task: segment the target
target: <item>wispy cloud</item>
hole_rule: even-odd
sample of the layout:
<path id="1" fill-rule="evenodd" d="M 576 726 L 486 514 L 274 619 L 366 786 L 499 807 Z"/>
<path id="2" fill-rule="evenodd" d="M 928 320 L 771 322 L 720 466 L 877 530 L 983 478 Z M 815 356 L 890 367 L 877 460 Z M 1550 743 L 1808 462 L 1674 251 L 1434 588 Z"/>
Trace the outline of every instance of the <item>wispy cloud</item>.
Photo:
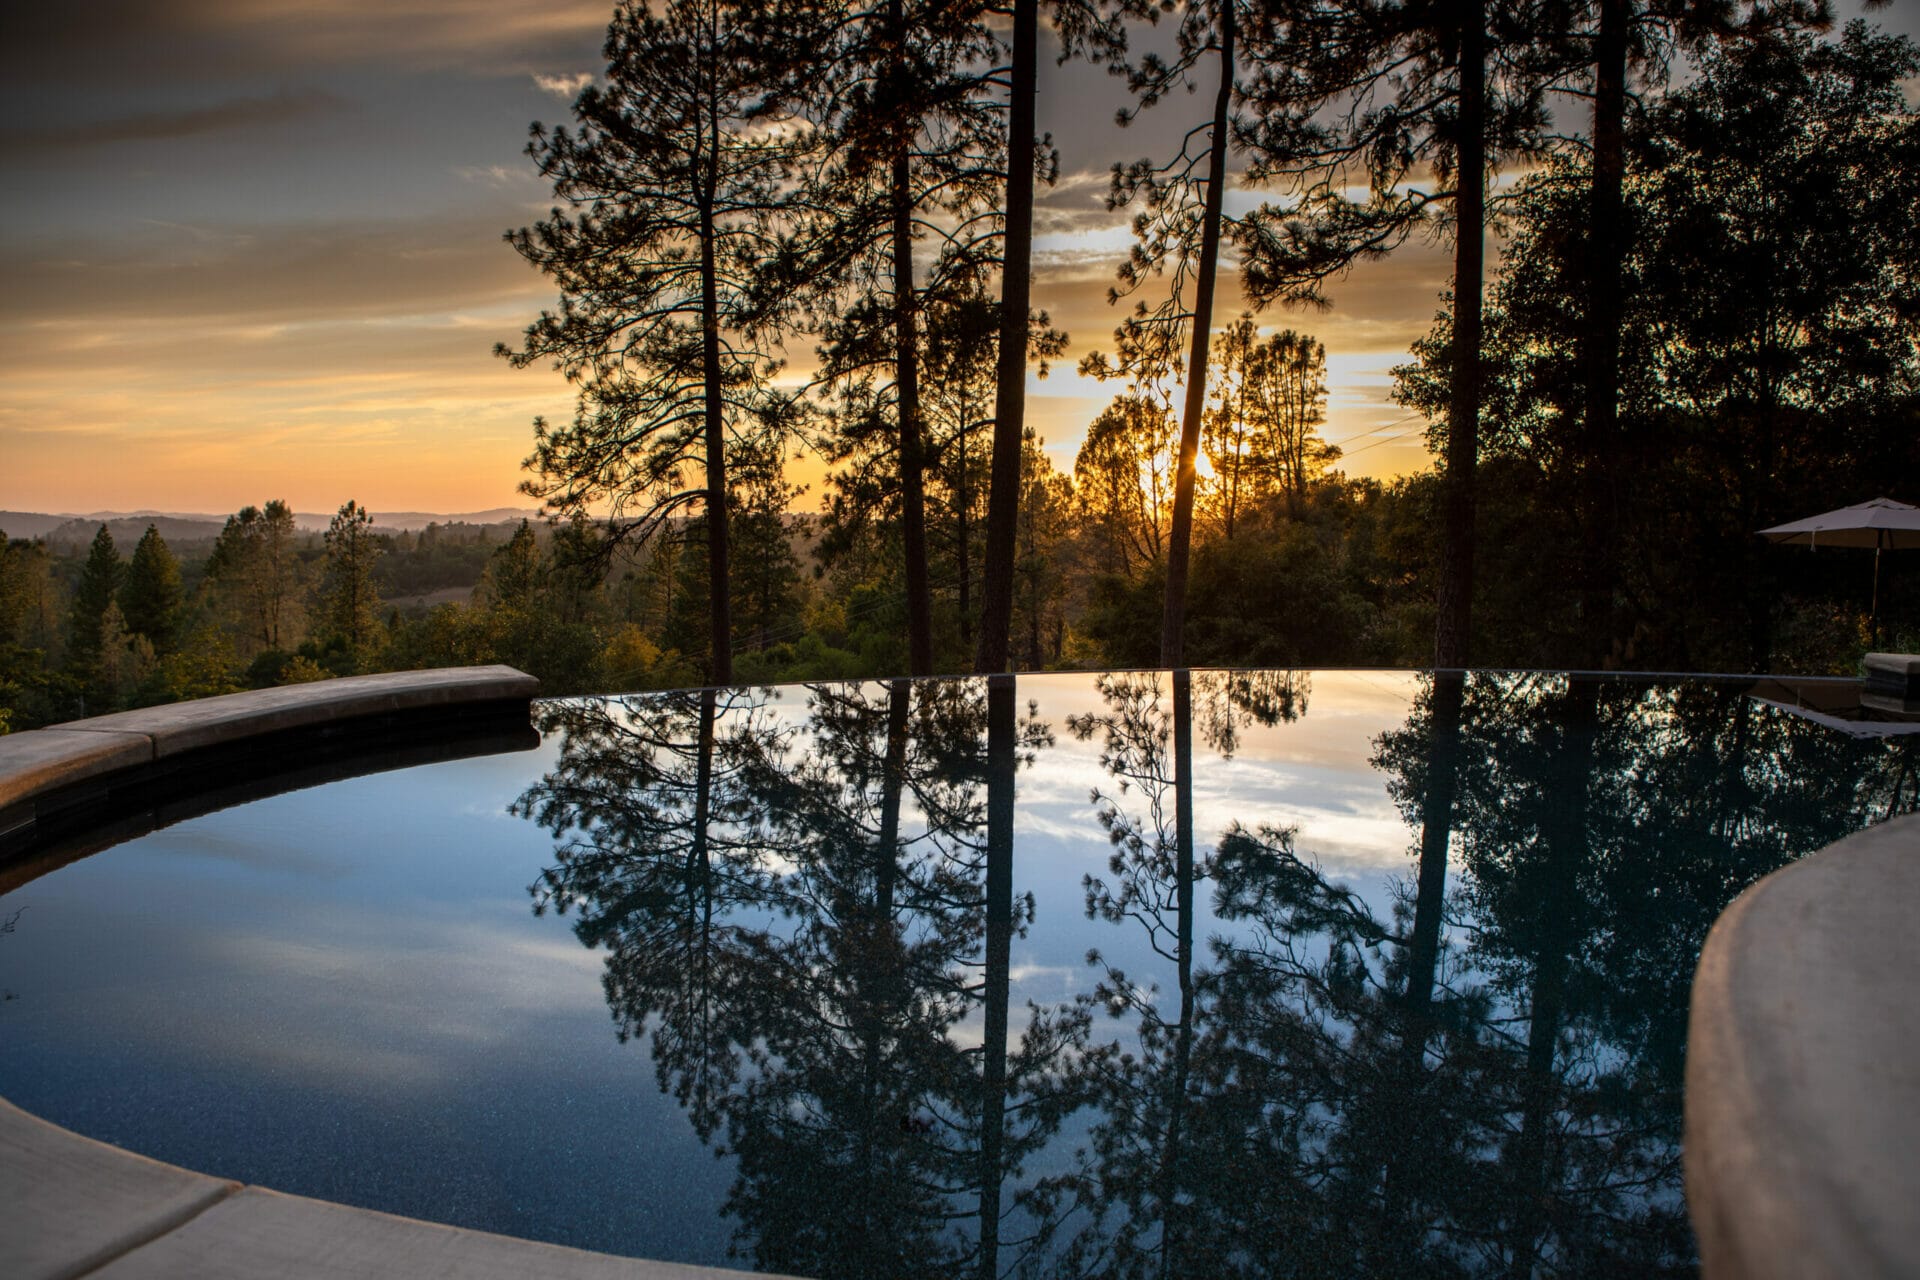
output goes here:
<path id="1" fill-rule="evenodd" d="M 292 5 L 261 4 L 258 0 L 90 0 L 82 12 L 65 5 L 7 4 L 0 41 L 0 84 L 68 84 L 76 79 L 119 87 L 186 82 L 211 76 L 244 76 L 349 67 L 399 67 L 414 71 L 455 70 L 478 74 L 523 74 L 543 66 L 576 64 L 596 51 L 611 8 L 604 0 L 560 0 L 533 6 L 518 0 L 435 0 L 430 4 L 381 4 L 358 0 L 304 0 Z"/>
<path id="2" fill-rule="evenodd" d="M 536 180 L 535 176 L 524 170 L 518 170 L 497 164 L 481 166 L 464 165 L 454 167 L 454 173 L 466 181 L 497 187 L 528 183 Z"/>
<path id="3" fill-rule="evenodd" d="M 235 97 L 204 107 L 178 111 L 144 112 L 50 129 L 0 131 L 0 153 L 16 155 L 53 150 L 67 151 L 127 143 L 172 141 L 209 134 L 282 125 L 305 118 L 337 113 L 350 106 L 346 99 L 318 89 L 283 90 L 266 97 Z"/>
<path id="4" fill-rule="evenodd" d="M 592 73 L 582 72 L 577 74 L 561 75 L 536 74 L 531 78 L 538 89 L 565 100 L 570 100 L 593 80 Z"/>

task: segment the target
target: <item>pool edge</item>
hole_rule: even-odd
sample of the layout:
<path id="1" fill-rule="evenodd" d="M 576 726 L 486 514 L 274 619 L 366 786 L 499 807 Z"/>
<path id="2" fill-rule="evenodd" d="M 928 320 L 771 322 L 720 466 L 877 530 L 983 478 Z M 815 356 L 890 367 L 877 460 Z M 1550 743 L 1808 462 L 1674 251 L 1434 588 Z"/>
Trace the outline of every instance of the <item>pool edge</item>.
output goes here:
<path id="1" fill-rule="evenodd" d="M 247 1186 L 174 1166 L 64 1129 L 0 1099 L 0 1273 L 23 1279 L 190 1277 L 416 1276 L 427 1273 L 582 1280 L 724 1280 L 747 1273 L 602 1254 L 398 1216 Z M 110 822 L 109 844 L 194 812 L 194 796 L 292 787 L 312 784 L 299 753 L 313 746 L 389 768 L 405 762 L 406 743 L 456 729 L 481 741 L 515 717 L 528 734 L 535 678 L 499 665 L 345 678 L 147 708 L 0 736 L 0 837 L 27 844 L 58 828 Z M 95 848 L 84 839 L 74 848 L 16 866 L 19 884 Z"/>
<path id="2" fill-rule="evenodd" d="M 1726 909 L 1708 937 L 1694 978 L 1685 1083 L 1684 1173 L 1687 1200 L 1707 1278 L 1920 1275 L 1920 1233 L 1910 1207 L 1920 1201 L 1920 1011 L 1910 991 L 1920 945 L 1906 917 L 1920 898 L 1920 815 L 1908 815 L 1854 834 L 1757 882 Z"/>
<path id="3" fill-rule="evenodd" d="M 348 1275 L 366 1277 L 538 1277 L 544 1280 L 746 1280 L 746 1272 L 621 1257 L 388 1214 L 223 1180 L 160 1162 L 64 1129 L 0 1099 L 0 1271 L 19 1280 L 61 1280 L 81 1276 L 128 1280 L 191 1276 L 199 1280 L 268 1276 L 307 1280 Z"/>

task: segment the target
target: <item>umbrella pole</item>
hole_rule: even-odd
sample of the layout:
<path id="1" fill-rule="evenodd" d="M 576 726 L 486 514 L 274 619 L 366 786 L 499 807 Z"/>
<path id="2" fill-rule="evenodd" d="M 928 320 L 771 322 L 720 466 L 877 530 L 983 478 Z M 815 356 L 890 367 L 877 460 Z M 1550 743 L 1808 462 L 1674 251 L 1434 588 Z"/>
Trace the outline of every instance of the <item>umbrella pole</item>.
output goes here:
<path id="1" fill-rule="evenodd" d="M 1879 641 L 1879 631 L 1877 614 L 1881 548 L 1878 542 L 1884 540 L 1884 532 L 1877 537 L 1874 560 L 1872 601 L 1870 616 L 1870 642 L 1877 645 Z"/>

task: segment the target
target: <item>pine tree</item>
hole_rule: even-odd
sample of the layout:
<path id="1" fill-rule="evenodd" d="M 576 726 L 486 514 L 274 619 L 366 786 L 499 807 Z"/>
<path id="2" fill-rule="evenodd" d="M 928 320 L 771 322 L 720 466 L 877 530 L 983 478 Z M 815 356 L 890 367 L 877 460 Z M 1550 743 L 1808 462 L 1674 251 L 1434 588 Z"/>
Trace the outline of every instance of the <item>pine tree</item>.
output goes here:
<path id="1" fill-rule="evenodd" d="M 52 589 L 49 557 L 44 543 L 22 539 L 9 540 L 0 531 L 0 647 L 11 645 L 45 649 L 53 643 L 60 629 L 60 620 L 54 609 L 55 594 Z"/>
<path id="2" fill-rule="evenodd" d="M 295 545 L 299 533 L 289 504 L 278 499 L 267 502 L 264 508 L 248 506 L 227 519 L 208 562 L 208 575 L 238 621 L 245 638 L 242 654 L 264 649 L 283 650 L 291 647 L 300 636 L 300 577 Z"/>
<path id="3" fill-rule="evenodd" d="M 103 633 L 108 612 L 112 608 L 125 570 L 109 531 L 103 523 L 97 531 L 76 587 L 68 619 L 65 664 L 68 672 L 78 684 L 98 701 L 103 692 L 101 684 L 105 638 Z"/>
<path id="4" fill-rule="evenodd" d="M 507 237 L 514 249 L 559 284 L 562 306 L 529 326 L 521 350 L 496 349 L 520 367 L 551 361 L 580 389 L 574 421 L 557 428 L 538 421 L 525 491 L 565 516 L 607 509 L 612 544 L 646 540 L 690 505 L 704 509 L 708 551 L 710 680 L 727 684 L 732 676 L 727 505 L 731 437 L 781 420 L 783 395 L 773 388 L 783 297 L 766 287 L 764 266 L 776 256 L 781 220 L 795 196 L 789 177 L 806 138 L 787 108 L 786 69 L 798 64 L 783 6 L 728 0 L 667 0 L 656 13 L 642 0 L 624 0 L 608 28 L 606 81 L 583 89 L 574 105 L 578 132 L 535 125 L 527 152 L 571 209 Z"/>
<path id="5" fill-rule="evenodd" d="M 382 550 L 372 530 L 372 518 L 365 508 L 350 499 L 331 520 L 325 536 L 325 557 L 320 596 L 321 639 L 330 646 L 345 652 L 355 667 L 364 667 L 380 639 L 379 596 L 373 570 Z"/>
<path id="6" fill-rule="evenodd" d="M 1442 484 L 1442 551 L 1433 658 L 1438 667 L 1461 667 L 1469 660 L 1475 492 L 1482 399 L 1482 310 L 1489 164 L 1505 156 L 1536 156 L 1546 148 L 1544 94 L 1559 73 L 1550 54 L 1564 32 L 1562 11 L 1515 0 L 1467 0 L 1439 6 L 1423 0 L 1274 0 L 1260 22 L 1262 65 L 1243 90 L 1248 107 L 1249 180 L 1287 186 L 1288 201 L 1256 210 L 1239 223 L 1244 286 L 1256 303 L 1326 304 L 1322 286 L 1358 261 L 1387 254 L 1443 210 L 1450 216 L 1454 242 L 1453 321 L 1455 376 L 1447 409 Z M 1365 199 L 1349 198 L 1354 186 L 1365 188 Z"/>
<path id="7" fill-rule="evenodd" d="M 1262 435 L 1262 449 L 1275 481 L 1285 494 L 1289 518 L 1297 520 L 1303 516 L 1307 488 L 1341 452 L 1337 446 L 1328 445 L 1319 437 L 1318 428 L 1324 423 L 1327 392 L 1325 350 L 1320 342 L 1290 330 L 1282 330 L 1255 346 L 1249 368 L 1247 407 Z"/>
<path id="8" fill-rule="evenodd" d="M 974 669 L 978 674 L 997 674 L 1008 670 L 1013 603 L 1024 434 L 1026 359 L 1030 336 L 1037 71 L 1039 0 L 1013 0 L 1012 62 L 1009 78 L 1008 141 L 999 329 L 982 616 Z M 987 1226 L 988 1205 L 982 1200 L 982 1264 L 991 1266 L 998 1255 L 998 1193 L 991 1198 L 996 1222 Z"/>
<path id="9" fill-rule="evenodd" d="M 1624 641 L 1618 614 L 1618 543 L 1627 514 L 1633 475 L 1621 423 L 1621 328 L 1627 304 L 1625 272 L 1632 238 L 1624 189 L 1630 76 L 1637 70 L 1646 78 L 1663 78 L 1668 67 L 1663 52 L 1677 45 L 1703 51 L 1714 41 L 1736 37 L 1752 40 L 1790 29 L 1823 27 L 1832 19 L 1826 0 L 1740 0 L 1747 17 L 1737 24 L 1728 0 L 1681 0 L 1677 3 L 1649 3 L 1645 0 L 1587 0 L 1571 42 L 1571 57 L 1586 64 L 1576 82 L 1591 95 L 1590 188 L 1584 259 L 1587 277 L 1580 291 L 1587 305 L 1581 340 L 1583 401 L 1578 410 L 1590 465 L 1582 503 L 1588 536 L 1580 574 L 1585 628 L 1593 646 L 1582 665 L 1597 667 L 1613 664 Z"/>
<path id="10" fill-rule="evenodd" d="M 1185 133 L 1179 154 L 1164 164 L 1115 165 L 1110 207 L 1121 207 L 1143 196 L 1148 207 L 1134 222 L 1138 243 L 1121 273 L 1123 288 L 1114 292 L 1116 300 L 1172 266 L 1174 287 L 1158 309 L 1142 308 L 1131 323 L 1188 333 L 1187 369 L 1170 517 L 1160 654 L 1162 666 L 1184 666 L 1184 623 L 1199 453 L 1207 394 L 1214 301 L 1225 218 L 1224 203 L 1235 79 L 1239 0 L 1194 0 L 1179 7 L 1176 23 L 1176 53 L 1171 62 L 1151 54 L 1129 69 L 1129 82 L 1142 108 L 1152 106 L 1176 88 L 1198 89 L 1195 71 L 1210 52 L 1217 66 L 1205 151 L 1197 156 L 1189 152 L 1198 129 Z M 1172 6 L 1155 3 L 1128 6 L 1152 22 Z M 1135 113 L 1121 112 L 1122 124 Z"/>
<path id="11" fill-rule="evenodd" d="M 523 520 L 510 539 L 491 554 L 483 575 L 479 593 L 490 611 L 528 614 L 536 607 L 542 559 L 530 522 Z"/>
<path id="12" fill-rule="evenodd" d="M 827 453 L 856 460 L 850 478 L 865 485 L 875 470 L 860 454 L 878 454 L 886 460 L 885 500 L 896 506 L 904 561 L 910 665 L 913 674 L 931 674 L 933 649 L 926 481 L 933 460 L 923 399 L 926 328 L 933 299 L 977 287 L 996 253 L 983 216 L 998 193 L 1005 139 L 999 130 L 993 64 L 998 45 L 986 22 L 992 6 L 977 0 L 890 0 L 875 9 L 850 6 L 823 41 L 819 118 L 825 141 L 809 197 L 813 210 L 794 242 L 804 250 L 789 267 L 797 285 L 813 294 L 826 317 L 821 379 L 848 400 Z M 938 251 L 916 265 L 916 244 L 936 225 Z"/>
<path id="13" fill-rule="evenodd" d="M 151 524 L 137 545 L 118 598 L 126 626 L 132 633 L 145 637 L 157 654 L 164 655 L 172 651 L 184 598 L 179 565 L 155 526 Z"/>
<path id="14" fill-rule="evenodd" d="M 1000 70 L 1008 89 L 1006 186 L 1002 209 L 1003 247 L 988 504 L 982 610 L 974 664 L 975 673 L 996 674 L 1008 669 L 1025 439 L 1025 383 L 1027 363 L 1034 349 L 1031 298 L 1034 184 L 1044 158 L 1049 176 L 1058 163 L 1041 150 L 1035 137 L 1040 0 L 1015 0 L 1011 8 L 1010 65 Z M 1054 0 L 1050 8 L 1064 57 L 1080 53 L 1096 63 L 1112 61 L 1125 52 L 1125 36 L 1118 11 L 1083 0 Z M 995 1222 L 987 1224 L 988 1201 L 982 1200 L 982 1266 L 990 1270 L 998 1255 L 997 1190 L 991 1198 Z"/>

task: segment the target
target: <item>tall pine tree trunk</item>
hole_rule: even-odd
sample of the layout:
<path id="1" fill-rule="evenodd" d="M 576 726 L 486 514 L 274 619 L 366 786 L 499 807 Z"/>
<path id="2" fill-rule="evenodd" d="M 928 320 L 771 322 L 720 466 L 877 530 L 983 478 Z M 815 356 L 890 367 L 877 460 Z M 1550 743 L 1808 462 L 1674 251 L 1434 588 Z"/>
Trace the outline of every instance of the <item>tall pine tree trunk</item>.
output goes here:
<path id="1" fill-rule="evenodd" d="M 1485 33 L 1484 0 L 1463 0 L 1459 33 L 1459 102 L 1455 140 L 1456 162 L 1456 245 L 1454 283 L 1454 339 L 1448 437 L 1442 487 L 1443 542 L 1438 591 L 1434 662 L 1438 668 L 1462 668 L 1468 664 L 1474 551 L 1475 483 L 1483 377 L 1481 364 L 1485 199 Z"/>
<path id="2" fill-rule="evenodd" d="M 1618 405 L 1620 389 L 1619 347 L 1623 308 L 1625 88 L 1630 0 L 1600 0 L 1592 129 L 1593 161 L 1590 226 L 1590 279 L 1585 359 L 1586 389 L 1585 417 L 1589 515 L 1581 576 L 1584 584 L 1583 627 L 1588 637 L 1590 666 L 1612 666 L 1621 628 L 1615 605 L 1626 471 L 1620 452 Z"/>
<path id="3" fill-rule="evenodd" d="M 1156 1189 L 1162 1216 L 1160 1275 L 1164 1278 L 1182 1274 L 1184 1260 L 1182 1247 L 1186 1231 L 1184 1208 L 1180 1198 L 1183 1130 L 1194 1039 L 1195 997 L 1193 962 L 1195 872 L 1193 834 L 1192 696 L 1190 673 L 1177 669 L 1173 675 L 1176 878 L 1176 965 L 1179 994 L 1179 1013 L 1171 1070 L 1166 1085 L 1167 1120 Z"/>
<path id="4" fill-rule="evenodd" d="M 727 482 L 725 460 L 725 426 L 713 224 L 710 206 L 701 213 L 702 336 L 705 397 L 704 429 L 705 441 L 707 533 L 708 537 L 711 659 L 709 682 L 721 686 L 732 682 Z"/>
<path id="5" fill-rule="evenodd" d="M 971 497 L 967 443 L 968 402 L 962 398 L 961 430 L 958 437 L 959 462 L 957 470 L 956 499 L 958 596 L 959 622 L 963 646 L 972 643 L 971 585 L 970 509 Z"/>
<path id="6" fill-rule="evenodd" d="M 1434 678 L 1430 703 L 1431 731 L 1426 783 L 1421 802 L 1421 845 L 1413 926 L 1407 958 L 1407 981 L 1402 1003 L 1406 1014 L 1404 1040 L 1409 1060 L 1416 1064 L 1423 1058 L 1431 1029 L 1430 1012 L 1436 979 L 1445 902 L 1447 863 L 1458 783 L 1459 740 L 1464 691 L 1462 677 L 1441 675 Z"/>
<path id="7" fill-rule="evenodd" d="M 902 124 L 893 145 L 890 199 L 892 228 L 893 311 L 903 530 L 911 675 L 932 675 L 932 628 L 927 546 L 912 241 L 914 204 L 911 181 L 911 130 Z M 893 77 L 899 102 L 904 102 L 906 83 L 905 47 L 907 31 L 902 0 L 890 0 L 888 18 L 894 61 Z"/>
<path id="8" fill-rule="evenodd" d="M 975 663 L 976 673 L 1005 672 L 1008 662 L 1023 441 L 1025 380 L 1030 321 L 1032 218 L 1034 194 L 1038 0 L 1015 0 L 1001 309 L 982 617 Z"/>
<path id="9" fill-rule="evenodd" d="M 1161 645 L 1161 665 L 1174 669 L 1184 665 L 1184 620 L 1199 442 L 1206 392 L 1212 313 L 1221 231 L 1228 140 L 1226 131 L 1234 77 L 1235 0 L 1220 0 L 1220 82 L 1215 103 L 1193 322 L 1167 566 Z"/>
<path id="10" fill-rule="evenodd" d="M 712 1059 L 705 1049 L 712 1043 L 713 933 L 714 898 L 711 847 L 712 793 L 716 739 L 717 695 L 711 688 L 700 693 L 695 784 L 695 810 L 685 869 L 689 911 L 688 938 L 697 938 L 698 1005 L 702 1052 L 696 1057 L 701 1066 L 693 1093 L 694 1115 L 710 1114 L 715 1087 L 709 1065 Z"/>
<path id="11" fill-rule="evenodd" d="M 1012 884 L 1012 844 L 1016 760 L 1015 685 L 1011 675 L 991 675 L 988 682 L 987 863 L 985 894 L 985 958 L 979 1161 L 979 1274 L 982 1280 L 999 1280 L 998 1256 L 1003 1160 L 1010 989 L 1010 947 L 1014 924 Z"/>
<path id="12" fill-rule="evenodd" d="M 1554 1069 L 1559 1038 L 1566 1021 L 1572 956 L 1587 928 L 1578 875 L 1593 855 L 1588 842 L 1590 784 L 1599 722 L 1599 681 L 1572 679 L 1558 714 L 1560 742 L 1552 764 L 1553 780 L 1542 814 L 1540 850 L 1547 862 L 1535 879 L 1539 901 L 1534 929 L 1533 975 L 1528 1004 L 1529 1022 L 1525 1062 L 1519 1090 L 1519 1129 L 1503 1159 L 1512 1181 L 1508 1199 L 1513 1211 L 1508 1232 L 1508 1276 L 1523 1280 L 1534 1275 L 1542 1244 L 1552 1228 L 1552 1138 L 1563 1082 Z"/>

